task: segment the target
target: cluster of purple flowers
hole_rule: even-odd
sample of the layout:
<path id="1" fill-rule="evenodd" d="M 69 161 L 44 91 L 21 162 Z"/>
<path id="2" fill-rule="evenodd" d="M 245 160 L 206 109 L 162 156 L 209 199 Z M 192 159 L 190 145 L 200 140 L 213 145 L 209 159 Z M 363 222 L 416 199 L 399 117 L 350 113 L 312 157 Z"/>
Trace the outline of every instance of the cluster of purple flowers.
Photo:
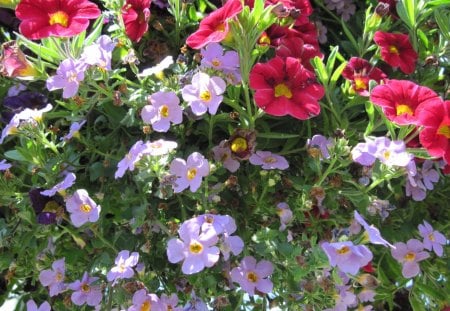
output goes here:
<path id="1" fill-rule="evenodd" d="M 425 199 L 427 190 L 434 190 L 434 183 L 437 183 L 439 180 L 439 174 L 437 170 L 433 168 L 434 162 L 430 160 L 425 160 L 422 165 L 421 169 L 418 170 L 415 161 L 411 161 L 407 171 L 407 176 L 406 180 L 405 191 L 407 196 L 411 196 L 415 201 L 421 201 Z"/>
<path id="2" fill-rule="evenodd" d="M 200 67 L 204 69 L 207 68 L 211 68 L 224 74 L 228 82 L 232 84 L 240 83 L 241 79 L 240 71 L 239 66 L 239 57 L 237 51 L 225 51 L 219 43 L 211 43 L 206 46 L 200 50 L 202 58 Z"/>
<path id="3" fill-rule="evenodd" d="M 222 215 L 204 214 L 188 220 L 181 225 L 178 231 L 180 238 L 173 238 L 168 242 L 167 255 L 170 263 L 177 263 L 183 260 L 182 269 L 183 274 L 192 274 L 200 272 L 206 267 L 211 267 L 216 264 L 219 259 L 221 252 L 225 260 L 229 259 L 230 253 L 237 255 L 243 251 L 244 243 L 240 237 L 231 235 L 237 230 L 234 219 L 227 215 Z"/>

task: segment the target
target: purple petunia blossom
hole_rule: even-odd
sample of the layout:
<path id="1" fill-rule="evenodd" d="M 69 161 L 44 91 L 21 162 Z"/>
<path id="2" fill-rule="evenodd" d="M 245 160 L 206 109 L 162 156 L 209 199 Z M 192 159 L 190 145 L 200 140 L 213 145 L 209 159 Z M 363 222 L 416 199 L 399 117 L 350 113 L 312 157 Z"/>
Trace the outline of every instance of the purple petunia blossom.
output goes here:
<path id="1" fill-rule="evenodd" d="M 80 61 L 92 66 L 97 66 L 108 71 L 111 70 L 111 64 L 112 52 L 117 44 L 112 41 L 110 37 L 106 35 L 102 35 L 97 39 L 95 43 L 91 45 L 86 47 L 82 53 Z"/>
<path id="2" fill-rule="evenodd" d="M 320 246 L 326 254 L 332 267 L 338 266 L 337 267 L 344 272 L 349 273 L 353 275 L 357 274 L 360 268 L 368 264 L 372 260 L 373 256 L 370 250 L 366 246 L 362 245 L 354 245 L 350 240 L 345 242 L 337 242 L 333 243 L 325 242 Z"/>
<path id="3" fill-rule="evenodd" d="M 70 216 L 72 222 L 75 227 L 79 227 L 88 222 L 95 222 L 99 219 L 99 215 L 101 210 L 101 206 L 96 204 L 89 196 L 88 192 L 83 189 L 78 189 L 72 196 L 68 198 L 66 202 L 66 206 L 67 210 L 71 213 Z"/>
<path id="4" fill-rule="evenodd" d="M 4 171 L 8 169 L 12 166 L 11 164 L 6 162 L 6 159 L 2 159 L 4 160 L 0 161 L 0 171 Z"/>
<path id="5" fill-rule="evenodd" d="M 121 178 L 125 173 L 127 169 L 128 170 L 133 171 L 135 167 L 135 165 L 141 158 L 143 154 L 143 152 L 148 147 L 144 144 L 142 140 L 139 140 L 131 147 L 129 151 L 126 155 L 117 165 L 117 169 L 115 173 L 115 179 Z"/>
<path id="6" fill-rule="evenodd" d="M 165 311 L 162 306 L 159 299 L 156 294 L 151 293 L 151 294 L 146 291 L 145 289 L 141 289 L 141 290 L 136 291 L 133 296 L 132 301 L 133 305 L 127 309 L 129 310 L 127 311 L 141 311 L 145 310 L 160 311 Z"/>
<path id="7" fill-rule="evenodd" d="M 412 278 L 420 273 L 420 268 L 418 262 L 428 258 L 430 256 L 428 252 L 424 251 L 423 252 L 424 246 L 419 240 L 415 239 L 411 239 L 406 242 L 408 243 L 399 242 L 394 244 L 395 249 L 391 249 L 391 255 L 398 261 L 403 265 L 402 271 L 402 275 L 406 278 Z"/>
<path id="8" fill-rule="evenodd" d="M 43 286 L 49 286 L 49 296 L 51 297 L 57 295 L 62 292 L 66 289 L 66 285 L 64 284 L 65 272 L 65 258 L 57 260 L 52 263 L 52 269 L 44 270 L 40 272 L 39 276 L 39 280 Z"/>
<path id="9" fill-rule="evenodd" d="M 193 274 L 201 271 L 206 267 L 211 267 L 219 260 L 219 249 L 216 245 L 218 238 L 214 230 L 209 230 L 205 232 L 200 232 L 200 225 L 194 221 L 185 226 L 181 226 L 179 230 L 180 239 L 172 238 L 168 243 L 167 254 L 169 262 L 176 263 L 183 261 L 182 268 L 182 272 L 186 274 Z"/>
<path id="10" fill-rule="evenodd" d="M 219 105 L 223 99 L 222 95 L 226 88 L 226 82 L 221 78 L 216 76 L 212 77 L 205 73 L 199 72 L 192 77 L 191 84 L 183 87 L 182 92 L 182 96 L 185 101 L 189 103 L 193 113 L 198 116 L 205 114 L 208 110 L 213 116 L 217 112 Z"/>
<path id="11" fill-rule="evenodd" d="M 237 171 L 238 170 L 240 166 L 240 162 L 235 159 L 231 156 L 231 150 L 229 146 L 228 145 L 226 140 L 222 140 L 219 144 L 219 145 L 212 148 L 212 149 L 214 156 L 214 160 L 220 162 L 222 162 L 223 166 L 224 167 L 228 170 L 233 173 Z"/>
<path id="12" fill-rule="evenodd" d="M 279 215 L 281 224 L 279 228 L 279 231 L 283 231 L 286 229 L 286 225 L 292 220 L 293 216 L 292 210 L 290 209 L 288 204 L 285 202 L 281 202 L 276 205 L 277 210 L 277 214 Z"/>
<path id="13" fill-rule="evenodd" d="M 173 293 L 169 296 L 165 295 L 167 294 L 162 294 L 160 298 L 160 302 L 162 309 L 162 310 L 167 311 L 171 310 L 172 311 L 181 311 L 184 309 L 181 307 L 177 307 L 178 301 L 178 296 L 174 293 Z"/>
<path id="14" fill-rule="evenodd" d="M 330 138 L 327 139 L 325 136 L 321 135 L 317 134 L 319 135 L 314 135 L 312 138 L 307 140 L 307 147 L 308 149 L 313 148 L 317 148 L 320 150 L 321 154 L 321 158 L 325 159 L 329 159 L 330 157 L 329 151 L 334 145 L 333 140 Z"/>
<path id="15" fill-rule="evenodd" d="M 263 167 L 261 168 L 265 170 L 278 169 L 283 170 L 288 169 L 289 165 L 286 159 L 282 156 L 273 153 L 269 151 L 257 151 L 249 157 L 249 162 L 254 165 L 259 165 Z"/>
<path id="16" fill-rule="evenodd" d="M 42 195 L 49 196 L 49 197 L 53 196 L 58 192 L 64 191 L 73 185 L 76 179 L 76 175 L 73 173 L 71 173 L 70 172 L 65 175 L 64 180 L 52 187 L 51 189 L 47 190 L 41 192 Z"/>
<path id="17" fill-rule="evenodd" d="M 394 246 L 387 241 L 382 237 L 380 232 L 378 228 L 377 228 L 373 225 L 369 225 L 364 219 L 358 212 L 356 209 L 354 212 L 354 217 L 357 222 L 364 227 L 365 230 L 369 240 L 372 244 L 378 244 L 380 245 L 394 247 Z"/>
<path id="18" fill-rule="evenodd" d="M 134 273 L 133 267 L 137 265 L 139 258 L 139 253 L 135 252 L 130 253 L 128 250 L 122 250 L 118 255 L 115 260 L 116 267 L 115 265 L 107 274 L 107 279 L 109 282 L 113 281 L 113 286 L 118 279 L 129 278 L 133 277 Z"/>
<path id="19" fill-rule="evenodd" d="M 51 91 L 59 89 L 63 89 L 62 98 L 70 98 L 76 95 L 79 87 L 79 83 L 84 80 L 84 72 L 86 68 L 86 64 L 82 62 L 71 59 L 66 59 L 60 63 L 55 76 L 48 78 L 46 85 L 48 90 Z"/>
<path id="20" fill-rule="evenodd" d="M 148 124 L 151 124 L 153 129 L 158 132 L 167 132 L 170 127 L 170 123 L 177 124 L 182 124 L 183 114 L 179 99 L 175 92 L 166 92 L 160 91 L 151 95 L 150 98 L 151 105 L 147 105 L 143 108 L 141 112 L 141 116 L 144 122 Z"/>
<path id="21" fill-rule="evenodd" d="M 374 139 L 370 139 L 366 138 L 366 143 L 359 143 L 351 150 L 352 157 L 354 161 L 364 166 L 371 166 L 377 158 L 384 164 L 388 166 L 397 166 L 406 167 L 410 162 L 413 157 L 412 155 L 406 152 L 406 144 L 402 141 L 392 141 L 385 137 L 378 137 Z"/>
<path id="22" fill-rule="evenodd" d="M 27 311 L 51 311 L 51 307 L 49 303 L 46 301 L 45 301 L 38 307 L 35 301 L 31 299 L 27 301 Z"/>
<path id="23" fill-rule="evenodd" d="M 87 272 L 84 272 L 83 276 L 81 280 L 77 280 L 74 282 L 68 285 L 68 288 L 74 291 L 71 296 L 71 300 L 75 305 L 80 306 L 86 303 L 90 306 L 95 306 L 99 305 L 102 299 L 102 292 L 100 286 L 91 284 L 98 280 L 98 277 L 89 277 Z"/>
<path id="24" fill-rule="evenodd" d="M 267 277 L 271 275 L 274 269 L 272 263 L 266 260 L 263 260 L 257 263 L 256 259 L 251 256 L 244 257 L 239 266 L 232 269 L 230 273 L 231 278 L 233 282 L 239 283 L 240 287 L 250 295 L 252 296 L 255 295 L 255 289 L 262 293 L 267 293 L 272 292 L 273 284 Z"/>
<path id="25" fill-rule="evenodd" d="M 175 193 L 178 193 L 189 187 L 191 192 L 196 192 L 200 186 L 202 181 L 202 177 L 208 176 L 209 172 L 209 164 L 207 160 L 204 156 L 197 152 L 193 152 L 187 159 L 187 161 L 177 158 L 172 161 L 170 165 L 170 173 L 177 176 L 177 178 L 173 187 Z"/>
<path id="26" fill-rule="evenodd" d="M 423 238 L 423 244 L 424 248 L 430 251 L 433 250 L 437 256 L 442 257 L 443 255 L 443 247 L 446 243 L 446 239 L 444 235 L 438 231 L 434 230 L 432 226 L 426 221 L 424 221 L 424 224 L 419 224 L 418 229 L 419 229 L 419 233 Z"/>
<path id="27" fill-rule="evenodd" d="M 75 122 L 71 124 L 70 128 L 69 133 L 59 139 L 67 141 L 69 140 L 73 137 L 79 138 L 79 131 L 81 128 L 86 122 L 86 120 L 82 120 L 81 122 Z"/>

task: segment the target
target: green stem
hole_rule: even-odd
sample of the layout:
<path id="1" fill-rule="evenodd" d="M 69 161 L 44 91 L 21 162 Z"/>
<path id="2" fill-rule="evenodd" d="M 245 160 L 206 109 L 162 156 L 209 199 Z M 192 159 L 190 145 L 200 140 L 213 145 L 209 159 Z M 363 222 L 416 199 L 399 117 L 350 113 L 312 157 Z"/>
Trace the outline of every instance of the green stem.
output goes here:
<path id="1" fill-rule="evenodd" d="M 337 160 L 337 157 L 333 157 L 332 161 L 331 162 L 324 173 L 321 177 L 319 181 L 318 181 L 316 185 L 319 186 L 321 185 L 326 178 L 332 171 Z"/>
<path id="2" fill-rule="evenodd" d="M 116 253 L 118 253 L 118 250 L 108 241 L 97 231 L 93 225 L 90 229 L 99 240 L 103 242 L 102 243 L 110 248 Z"/>

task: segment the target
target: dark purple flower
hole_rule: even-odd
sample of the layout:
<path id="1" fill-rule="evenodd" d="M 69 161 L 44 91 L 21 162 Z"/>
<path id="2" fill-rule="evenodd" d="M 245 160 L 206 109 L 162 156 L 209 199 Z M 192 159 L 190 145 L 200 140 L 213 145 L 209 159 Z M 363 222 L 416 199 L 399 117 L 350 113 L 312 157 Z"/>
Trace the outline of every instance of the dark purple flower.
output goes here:
<path id="1" fill-rule="evenodd" d="M 433 250 L 437 256 L 442 257 L 443 255 L 443 247 L 446 243 L 446 239 L 444 235 L 438 231 L 434 230 L 432 226 L 425 220 L 423 225 L 418 225 L 419 233 L 423 238 L 423 244 L 424 248 L 430 251 Z"/>
<path id="2" fill-rule="evenodd" d="M 64 201 L 61 195 L 57 194 L 50 197 L 42 195 L 41 192 L 45 190 L 41 188 L 36 188 L 29 191 L 29 197 L 33 208 L 37 216 L 37 222 L 40 224 L 44 224 L 46 225 L 56 223 L 58 219 L 60 219 L 63 212 Z"/>
<path id="3" fill-rule="evenodd" d="M 133 267 L 137 265 L 139 258 L 139 253 L 135 252 L 131 253 L 127 250 L 122 250 L 118 255 L 115 260 L 116 265 L 109 271 L 107 275 L 107 279 L 109 282 L 113 281 L 113 286 L 118 279 L 129 278 L 133 277 L 134 273 Z"/>
<path id="4" fill-rule="evenodd" d="M 267 293 L 272 292 L 273 284 L 268 278 L 273 272 L 273 267 L 272 263 L 266 260 L 263 260 L 257 263 L 255 258 L 250 256 L 244 257 L 239 266 L 232 269 L 230 273 L 231 278 L 233 282 L 239 283 L 240 287 L 250 295 L 252 296 L 255 295 L 255 289 L 262 293 Z"/>
<path id="5" fill-rule="evenodd" d="M 321 246 L 328 258 L 331 266 L 333 267 L 337 266 L 342 271 L 353 275 L 357 274 L 360 268 L 368 264 L 372 260 L 373 256 L 370 250 L 366 246 L 362 245 L 354 245 L 350 240 L 345 242 L 336 242 L 334 243 L 324 242 Z"/>
<path id="6" fill-rule="evenodd" d="M 42 285 L 49 287 L 49 296 L 51 297 L 57 295 L 62 292 L 66 289 L 66 285 L 64 284 L 65 272 L 65 258 L 63 258 L 53 262 L 52 269 L 44 270 L 40 272 L 39 279 Z"/>
<path id="7" fill-rule="evenodd" d="M 395 248 L 390 250 L 393 257 L 403 265 L 402 271 L 402 275 L 406 278 L 412 278 L 420 273 L 420 268 L 418 262 L 428 258 L 430 256 L 428 252 L 424 251 L 423 252 L 424 246 L 419 240 L 415 239 L 411 239 L 406 242 L 408 243 L 399 242 L 394 244 Z"/>
<path id="8" fill-rule="evenodd" d="M 66 200 L 66 206 L 67 210 L 71 213 L 70 216 L 72 222 L 75 227 L 79 227 L 88 222 L 95 222 L 99 219 L 99 215 L 101 210 L 101 206 L 96 204 L 89 196 L 88 192 L 84 189 L 78 189 L 73 195 Z"/>
<path id="9" fill-rule="evenodd" d="M 13 116 L 26 108 L 33 109 L 41 109 L 48 105 L 48 100 L 46 96 L 40 93 L 29 91 L 23 91 L 13 96 L 4 97 L 3 102 L 3 106 L 11 111 L 6 111 L 2 112 L 2 119 L 5 123 L 9 123 L 9 122 Z"/>
<path id="10" fill-rule="evenodd" d="M 100 286 L 91 284 L 98 280 L 98 277 L 89 277 L 87 272 L 85 272 L 81 280 L 77 280 L 74 282 L 68 285 L 68 288 L 75 291 L 71 294 L 71 300 L 75 305 L 80 306 L 86 303 L 90 306 L 95 306 L 99 305 L 102 299 L 102 292 Z"/>

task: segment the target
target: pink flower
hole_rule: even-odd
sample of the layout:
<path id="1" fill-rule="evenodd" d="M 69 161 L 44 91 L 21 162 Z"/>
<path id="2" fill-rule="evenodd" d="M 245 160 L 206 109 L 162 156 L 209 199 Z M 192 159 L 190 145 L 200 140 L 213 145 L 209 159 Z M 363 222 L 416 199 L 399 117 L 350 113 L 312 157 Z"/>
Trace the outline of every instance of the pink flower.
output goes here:
<path id="1" fill-rule="evenodd" d="M 125 27 L 125 31 L 127 35 L 131 40 L 135 42 L 139 42 L 144 34 L 148 29 L 148 22 L 150 18 L 150 0 L 127 0 L 122 9 L 122 16 Z"/>

